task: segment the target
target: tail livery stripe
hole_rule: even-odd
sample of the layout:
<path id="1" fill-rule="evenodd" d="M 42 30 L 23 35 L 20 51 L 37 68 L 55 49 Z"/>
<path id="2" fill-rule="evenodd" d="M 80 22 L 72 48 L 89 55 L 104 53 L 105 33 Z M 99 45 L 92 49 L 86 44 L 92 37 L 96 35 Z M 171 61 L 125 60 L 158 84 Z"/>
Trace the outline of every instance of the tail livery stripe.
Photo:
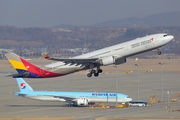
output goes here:
<path id="1" fill-rule="evenodd" d="M 12 64 L 15 69 L 18 69 L 27 70 L 23 63 L 21 62 L 9 59 L 8 59 L 11 64 Z"/>
<path id="2" fill-rule="evenodd" d="M 52 77 L 64 75 L 65 74 L 52 73 L 54 72 L 47 71 L 40 68 L 28 62 L 20 57 L 21 60 L 24 65 L 29 72 L 30 74 L 34 76 L 34 75 L 38 77 L 38 76 L 41 77 Z"/>

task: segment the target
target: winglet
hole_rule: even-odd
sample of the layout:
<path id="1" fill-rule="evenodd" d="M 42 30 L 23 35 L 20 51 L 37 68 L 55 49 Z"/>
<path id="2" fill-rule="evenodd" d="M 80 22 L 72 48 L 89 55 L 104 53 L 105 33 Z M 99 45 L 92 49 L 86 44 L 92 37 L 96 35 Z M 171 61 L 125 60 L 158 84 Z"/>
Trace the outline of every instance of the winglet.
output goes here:
<path id="1" fill-rule="evenodd" d="M 48 55 L 44 55 L 42 56 L 46 59 L 52 58 L 48 56 L 46 56 Z"/>

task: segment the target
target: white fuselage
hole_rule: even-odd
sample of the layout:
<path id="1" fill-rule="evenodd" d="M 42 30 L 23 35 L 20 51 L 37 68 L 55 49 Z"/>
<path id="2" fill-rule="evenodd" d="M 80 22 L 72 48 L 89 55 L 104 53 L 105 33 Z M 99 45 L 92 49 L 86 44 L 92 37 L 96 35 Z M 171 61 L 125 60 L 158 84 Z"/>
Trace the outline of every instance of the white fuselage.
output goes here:
<path id="1" fill-rule="evenodd" d="M 133 40 L 115 45 L 108 47 L 95 51 L 82 55 L 74 57 L 72 58 L 78 58 L 76 59 L 83 58 L 97 58 L 102 59 L 109 56 L 113 56 L 115 59 L 115 61 L 117 61 L 123 58 L 125 58 L 131 56 L 148 51 L 159 48 L 168 43 L 174 38 L 173 36 L 162 33 L 160 34 L 156 34 L 145 36 L 146 37 L 137 38 Z M 90 68 L 86 65 L 84 66 L 73 64 L 66 64 L 63 62 L 54 62 L 56 63 L 49 64 L 44 66 L 44 68 L 48 69 L 49 68 L 53 68 L 49 71 L 51 71 L 56 73 L 67 74 L 82 70 L 88 69 Z M 101 66 L 103 65 L 98 65 Z M 98 66 L 93 66 L 96 67 Z"/>

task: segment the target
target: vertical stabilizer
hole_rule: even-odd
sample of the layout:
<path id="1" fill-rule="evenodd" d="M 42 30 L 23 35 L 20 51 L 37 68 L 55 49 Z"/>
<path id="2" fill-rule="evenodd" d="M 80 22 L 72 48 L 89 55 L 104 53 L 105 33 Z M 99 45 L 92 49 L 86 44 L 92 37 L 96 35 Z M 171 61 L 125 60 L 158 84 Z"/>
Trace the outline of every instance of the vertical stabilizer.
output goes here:
<path id="1" fill-rule="evenodd" d="M 37 78 L 52 77 L 61 76 L 65 74 L 61 74 L 48 71 L 38 67 L 34 65 L 22 58 L 16 54 L 12 52 L 10 52 L 6 54 L 5 55 L 14 68 L 17 70 L 18 74 L 13 74 L 9 76 L 13 76 L 15 78 Z"/>
<path id="2" fill-rule="evenodd" d="M 22 93 L 32 92 L 34 90 L 21 78 L 16 78 L 19 88 Z"/>
<path id="3" fill-rule="evenodd" d="M 22 58 L 16 54 L 12 52 L 6 54 L 5 55 L 14 68 L 16 69 L 19 75 L 16 75 L 13 77 L 17 78 L 15 77 L 21 77 L 19 78 L 24 77 L 25 77 L 32 78 L 30 77 L 34 78 L 33 77 L 37 78 L 40 77 L 38 78 L 44 77 L 41 73 L 40 71 L 44 71 L 42 70 L 38 67 L 30 63 Z"/>

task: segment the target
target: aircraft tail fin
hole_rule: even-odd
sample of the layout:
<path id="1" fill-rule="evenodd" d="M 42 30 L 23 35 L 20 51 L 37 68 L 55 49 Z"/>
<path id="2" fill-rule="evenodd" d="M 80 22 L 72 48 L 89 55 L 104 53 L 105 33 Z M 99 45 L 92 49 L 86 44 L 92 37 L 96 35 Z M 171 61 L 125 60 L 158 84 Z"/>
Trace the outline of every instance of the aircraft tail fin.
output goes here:
<path id="1" fill-rule="evenodd" d="M 13 78 L 37 78 L 52 77 L 61 76 L 66 74 L 61 74 L 48 71 L 40 68 L 34 65 L 22 58 L 16 54 L 12 52 L 10 52 L 6 54 L 5 55 L 14 68 L 17 70 L 18 74 L 9 75 L 9 76 L 13 76 Z M 49 59 L 48 57 L 47 59 Z"/>
<path id="2" fill-rule="evenodd" d="M 52 58 L 48 56 L 46 56 L 48 55 L 44 55 L 42 56 L 46 59 Z"/>
<path id="3" fill-rule="evenodd" d="M 42 77 L 44 76 L 40 76 L 40 71 L 42 70 L 38 67 L 30 63 L 22 58 L 16 54 L 12 52 L 10 52 L 6 54 L 5 55 L 9 61 L 16 70 L 18 73 L 18 74 L 11 75 L 15 78 L 20 77 Z"/>
<path id="4" fill-rule="evenodd" d="M 21 93 L 25 93 L 32 92 L 34 90 L 21 78 L 16 78 L 19 88 L 21 92 Z"/>

